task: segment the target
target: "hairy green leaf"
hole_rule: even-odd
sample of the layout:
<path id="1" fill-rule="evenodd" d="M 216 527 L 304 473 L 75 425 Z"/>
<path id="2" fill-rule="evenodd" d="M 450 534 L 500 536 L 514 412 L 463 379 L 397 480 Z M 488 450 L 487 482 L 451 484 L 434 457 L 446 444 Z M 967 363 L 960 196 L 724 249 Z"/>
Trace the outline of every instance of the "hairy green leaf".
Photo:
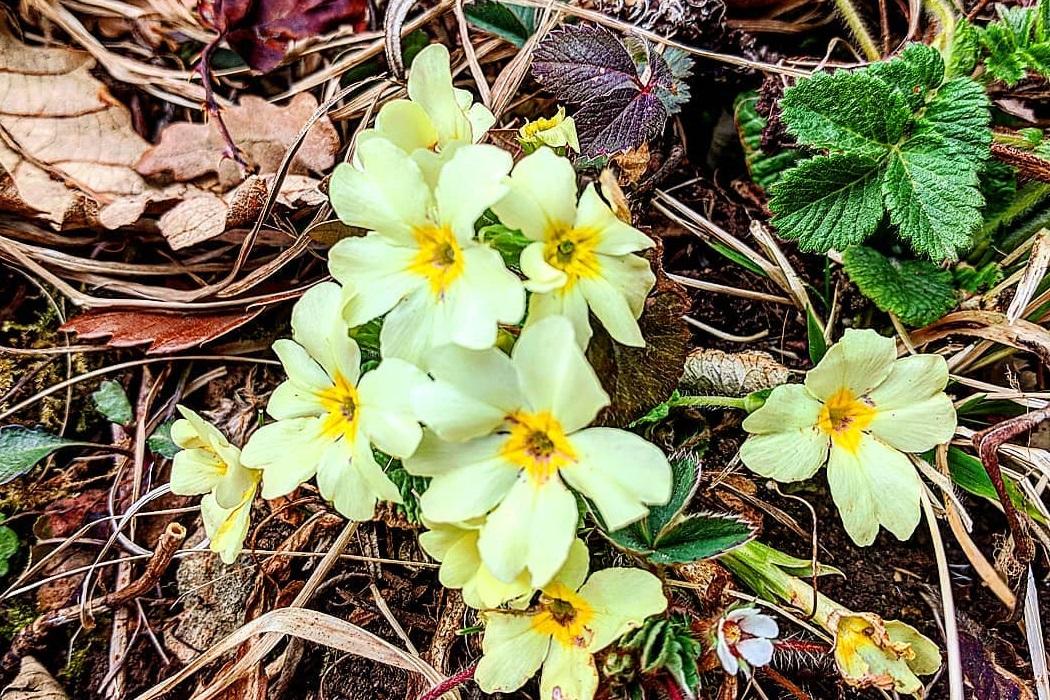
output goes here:
<path id="1" fill-rule="evenodd" d="M 658 539 L 653 549 L 647 556 L 650 561 L 665 564 L 694 562 L 716 556 L 747 542 L 754 537 L 755 531 L 751 525 L 735 516 L 708 514 L 687 515 L 677 522 Z"/>
<path id="2" fill-rule="evenodd" d="M 802 249 L 824 252 L 832 248 L 840 249 L 862 242 L 873 233 L 883 217 L 883 197 L 881 193 L 881 162 L 859 155 L 840 155 L 812 157 L 786 173 L 781 181 L 772 187 L 772 198 L 769 205 L 774 214 L 772 222 L 784 237 L 797 239 Z"/>
<path id="3" fill-rule="evenodd" d="M 976 28 L 964 17 L 957 21 L 951 45 L 948 49 L 948 57 L 946 63 L 945 74 L 947 79 L 970 76 L 976 68 L 980 41 Z"/>
<path id="4" fill-rule="evenodd" d="M 90 395 L 96 409 L 110 422 L 120 425 L 126 425 L 131 422 L 133 415 L 132 408 L 123 387 L 119 382 L 112 380 L 105 380 L 100 385 L 98 389 Z"/>
<path id="5" fill-rule="evenodd" d="M 928 103 L 925 111 L 917 123 L 916 135 L 932 132 L 942 137 L 954 153 L 977 167 L 983 166 L 988 157 L 992 136 L 989 128 L 990 118 L 990 102 L 982 86 L 969 78 L 958 78 L 944 83 Z"/>
<path id="6" fill-rule="evenodd" d="M 757 184 L 765 188 L 781 179 L 783 172 L 801 159 L 802 155 L 799 150 L 791 148 L 780 150 L 774 153 L 766 153 L 761 147 L 763 131 L 768 121 L 756 110 L 758 95 L 754 90 L 739 94 L 734 103 L 734 117 L 737 130 L 745 156 L 745 161 L 752 179 Z"/>
<path id="7" fill-rule="evenodd" d="M 880 310 L 894 313 L 906 324 L 913 326 L 924 326 L 937 320 L 955 306 L 956 298 L 952 272 L 925 260 L 894 260 L 871 248 L 862 246 L 848 248 L 843 257 L 844 268 L 850 278 L 867 298 L 871 299 Z"/>
<path id="8" fill-rule="evenodd" d="M 695 696 L 701 686 L 697 661 L 703 652 L 702 645 L 694 635 L 689 618 L 683 615 L 675 615 L 668 618 L 656 617 L 648 619 L 643 626 L 624 635 L 618 643 L 619 648 L 638 652 L 638 670 L 647 675 L 663 671 L 669 674 L 683 691 L 690 696 Z"/>
<path id="9" fill-rule="evenodd" d="M 42 430 L 13 425 L 0 428 L 0 486 L 30 471 L 38 462 L 62 447 L 78 444 L 71 440 L 50 434 Z"/>
<path id="10" fill-rule="evenodd" d="M 911 43 L 903 50 L 899 57 L 892 60 L 874 63 L 867 67 L 864 73 L 878 78 L 899 92 L 911 111 L 915 111 L 924 105 L 926 92 L 937 88 L 944 79 L 945 67 L 942 57 L 936 49 L 921 43 Z"/>
<path id="11" fill-rule="evenodd" d="M 902 93 L 876 77 L 863 72 L 840 71 L 831 74 L 819 73 L 800 81 L 786 92 L 780 103 L 788 130 L 803 144 L 814 148 L 846 152 L 876 158 L 883 156 L 889 147 L 901 139 L 911 114 Z"/>

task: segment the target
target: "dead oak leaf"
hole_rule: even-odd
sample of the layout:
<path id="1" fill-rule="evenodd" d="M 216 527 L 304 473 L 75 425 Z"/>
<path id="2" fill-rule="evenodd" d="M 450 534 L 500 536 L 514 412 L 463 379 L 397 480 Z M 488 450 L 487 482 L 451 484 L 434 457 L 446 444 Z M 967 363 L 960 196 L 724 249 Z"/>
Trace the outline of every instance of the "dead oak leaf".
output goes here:
<path id="1" fill-rule="evenodd" d="M 90 72 L 96 63 L 88 54 L 67 48 L 47 48 L 26 45 L 13 36 L 6 24 L 0 21 L 0 140 L 0 209 L 42 217 L 60 226 L 90 221 L 99 206 L 121 195 L 137 194 L 145 188 L 145 182 L 133 168 L 149 144 L 133 130 L 129 113 Z"/>
<path id="2" fill-rule="evenodd" d="M 145 353 L 150 355 L 171 353 L 194 348 L 217 338 L 249 322 L 262 312 L 260 308 L 248 312 L 236 311 L 194 314 L 131 310 L 103 311 L 88 311 L 72 318 L 61 327 L 63 331 L 76 333 L 82 339 L 108 338 L 106 345 L 113 347 L 131 347 L 150 344 Z"/>
<path id="3" fill-rule="evenodd" d="M 275 173 L 298 134 L 319 106 L 316 99 L 308 93 L 301 93 L 285 106 L 274 105 L 256 96 L 244 96 L 238 105 L 223 111 L 223 118 L 234 141 L 257 172 L 263 175 Z M 239 177 L 232 169 L 223 167 L 225 143 L 215 123 L 177 122 L 163 129 L 159 143 L 145 152 L 135 168 L 143 176 L 168 175 L 177 181 L 184 182 L 209 174 L 218 174 L 222 185 L 228 188 L 238 183 Z M 323 116 L 310 129 L 290 164 L 290 174 L 322 173 L 333 167 L 340 146 L 338 134 L 328 118 Z"/>

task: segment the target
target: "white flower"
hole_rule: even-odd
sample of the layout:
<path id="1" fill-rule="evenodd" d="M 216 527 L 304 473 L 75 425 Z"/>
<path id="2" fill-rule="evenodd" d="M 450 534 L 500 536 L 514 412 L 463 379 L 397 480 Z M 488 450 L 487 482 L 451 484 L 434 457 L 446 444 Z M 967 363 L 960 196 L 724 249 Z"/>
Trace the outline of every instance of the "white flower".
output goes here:
<path id="1" fill-rule="evenodd" d="M 670 495 L 671 469 L 662 451 L 634 433 L 610 428 L 587 428 L 609 399 L 577 343 L 570 323 L 562 317 L 550 317 L 522 331 L 510 358 L 497 349 L 471 351 L 451 345 L 433 351 L 427 368 L 436 381 L 417 388 L 412 397 L 417 416 L 430 428 L 415 454 L 403 462 L 409 473 L 434 477 L 419 501 L 424 515 L 434 522 L 463 522 L 488 515 L 479 532 L 478 547 L 485 564 L 497 578 L 509 583 L 527 569 L 536 587 L 545 585 L 564 563 L 575 535 L 579 516 L 573 488 L 593 501 L 609 529 L 616 530 L 648 514 L 647 504 L 664 504 Z"/>
<path id="2" fill-rule="evenodd" d="M 531 292 L 526 326 L 550 315 L 564 315 L 572 322 L 580 345 L 585 348 L 591 336 L 589 311 L 593 313 L 616 341 L 631 346 L 644 346 L 644 341 L 636 319 L 641 315 L 646 297 L 656 282 L 649 261 L 632 253 L 654 246 L 654 242 L 641 232 L 620 220 L 599 195 L 593 184 L 588 185 L 577 203 L 576 173 L 568 159 L 557 156 L 550 148 L 542 147 L 516 164 L 510 179 L 510 192 L 491 208 L 506 226 L 518 229 L 533 242 L 522 251 L 519 265 L 527 277 L 526 286 Z"/>
<path id="3" fill-rule="evenodd" d="M 735 609 L 722 616 L 717 626 L 716 653 L 725 671 L 735 675 L 742 666 L 746 674 L 750 667 L 758 667 L 766 665 L 771 661 L 774 649 L 772 641 L 779 634 L 778 625 L 774 619 L 753 607 Z"/>
<path id="4" fill-rule="evenodd" d="M 330 193 L 333 206 L 343 222 L 373 231 L 366 236 L 343 239 L 331 249 L 329 263 L 332 274 L 346 287 L 348 297 L 344 313 L 349 326 L 359 325 L 388 312 L 379 337 L 383 357 L 397 357 L 419 365 L 430 348 L 450 342 L 478 350 L 494 345 L 498 323 L 517 324 L 524 312 L 524 291 L 521 281 L 506 268 L 499 253 L 475 240 L 474 222 L 507 191 L 501 181 L 512 165 L 509 154 L 492 146 L 462 146 L 441 169 L 435 188 L 429 187 L 415 161 L 384 139 L 372 139 L 358 148 L 362 169 L 341 165 L 332 177 Z"/>
<path id="5" fill-rule="evenodd" d="M 292 311 L 293 340 L 281 339 L 273 344 L 289 378 L 277 387 L 269 400 L 267 411 L 277 422 L 258 428 L 242 451 L 243 463 L 263 470 L 263 497 L 268 499 L 286 495 L 316 474 L 319 490 L 344 516 L 358 521 L 372 518 L 377 499 L 400 502 L 400 493 L 375 460 L 372 446 L 401 459 L 413 452 L 421 439 L 421 429 L 407 404 L 411 388 L 426 378 L 415 366 L 396 359 L 383 361 L 377 368 L 361 376 L 359 346 L 350 338 L 341 314 L 342 294 L 338 285 L 328 282 L 309 289 Z"/>

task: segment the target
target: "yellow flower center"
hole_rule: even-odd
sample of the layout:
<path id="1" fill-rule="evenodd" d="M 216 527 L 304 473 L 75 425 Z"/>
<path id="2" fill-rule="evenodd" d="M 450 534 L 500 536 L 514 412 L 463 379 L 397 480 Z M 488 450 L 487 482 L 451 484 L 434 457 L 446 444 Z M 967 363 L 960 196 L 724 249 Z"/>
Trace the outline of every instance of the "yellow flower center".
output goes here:
<path id="1" fill-rule="evenodd" d="M 500 452 L 503 458 L 524 470 L 536 485 L 543 484 L 560 469 L 575 462 L 577 457 L 560 423 L 547 411 L 535 413 L 517 412 L 508 417 L 511 427 L 510 432 Z"/>
<path id="2" fill-rule="evenodd" d="M 593 634 L 587 627 L 594 616 L 593 608 L 580 596 L 562 583 L 555 582 L 543 589 L 539 612 L 533 616 L 531 626 L 538 633 L 551 636 L 564 646 L 587 647 Z"/>
<path id="3" fill-rule="evenodd" d="M 549 234 L 544 247 L 544 257 L 547 263 L 565 273 L 568 279 L 562 291 L 568 291 L 581 278 L 592 278 L 600 276 L 600 266 L 596 251 L 600 235 L 592 229 L 571 228 L 566 230 L 559 230 Z"/>
<path id="4" fill-rule="evenodd" d="M 854 454 L 858 451 L 863 432 L 875 418 L 877 411 L 872 405 L 863 399 L 855 397 L 850 389 L 842 388 L 829 397 L 822 408 L 818 418 L 818 427 L 832 438 L 835 443 Z"/>
<path id="5" fill-rule="evenodd" d="M 416 228 L 414 234 L 419 247 L 419 251 L 409 266 L 410 271 L 427 279 L 432 293 L 438 297 L 443 296 L 454 281 L 463 274 L 464 266 L 462 251 L 451 229 L 447 227 L 429 226 Z"/>
<path id="6" fill-rule="evenodd" d="M 326 412 L 322 426 L 322 432 L 324 436 L 333 439 L 343 437 L 350 442 L 354 440 L 359 419 L 359 396 L 356 388 L 341 375 L 336 374 L 333 386 L 318 393 L 318 397 Z"/>
<path id="7" fill-rule="evenodd" d="M 563 115 L 556 115 L 549 118 L 540 117 L 534 121 L 528 122 L 521 127 L 520 134 L 523 138 L 529 138 L 534 136 L 540 132 L 557 127 L 563 120 Z"/>

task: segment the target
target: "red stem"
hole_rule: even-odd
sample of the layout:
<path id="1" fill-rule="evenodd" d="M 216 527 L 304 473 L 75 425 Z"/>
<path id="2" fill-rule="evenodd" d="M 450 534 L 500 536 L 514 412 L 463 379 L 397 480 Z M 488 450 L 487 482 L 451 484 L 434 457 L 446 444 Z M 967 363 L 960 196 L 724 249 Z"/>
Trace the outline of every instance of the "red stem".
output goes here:
<path id="1" fill-rule="evenodd" d="M 465 683 L 473 677 L 477 667 L 476 663 L 469 666 L 442 682 L 434 686 L 428 691 L 419 697 L 418 700 L 437 700 L 446 693 Z"/>
<path id="2" fill-rule="evenodd" d="M 664 682 L 665 687 L 669 700 L 685 700 L 683 694 L 674 679 L 669 677 L 665 677 Z"/>

